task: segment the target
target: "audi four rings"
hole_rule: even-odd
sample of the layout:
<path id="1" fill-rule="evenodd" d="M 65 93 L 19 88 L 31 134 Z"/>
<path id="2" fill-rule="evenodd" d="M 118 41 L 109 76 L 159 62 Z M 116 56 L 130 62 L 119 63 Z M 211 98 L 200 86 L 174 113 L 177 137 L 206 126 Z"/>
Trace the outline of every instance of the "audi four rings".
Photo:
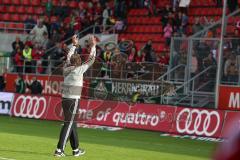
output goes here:
<path id="1" fill-rule="evenodd" d="M 40 97 L 32 96 L 34 97 L 28 96 L 20 95 L 22 96 L 17 97 L 17 98 L 13 107 L 13 114 L 18 117 L 23 117 L 34 118 L 38 119 L 42 117 L 42 116 L 45 112 L 47 108 L 47 103 L 45 98 L 44 97 Z M 17 107 L 18 106 L 20 107 Z"/>
<path id="2" fill-rule="evenodd" d="M 178 132 L 181 133 L 195 134 L 200 136 L 204 135 L 207 136 L 211 136 L 215 134 L 219 127 L 220 123 L 220 117 L 218 112 L 214 111 L 201 110 L 201 111 L 197 109 L 190 110 L 189 108 L 184 108 L 186 109 L 181 110 L 178 115 L 176 121 L 176 127 Z M 180 124 L 181 116 L 185 114 L 186 113 L 187 113 L 187 117 L 185 121 L 185 123 L 183 127 L 180 127 Z M 217 119 L 216 121 L 216 125 L 211 123 L 215 123 L 211 120 L 215 117 Z M 209 131 L 211 124 L 212 124 L 213 125 L 216 127 L 210 130 L 212 131 Z M 192 118 L 194 117 L 194 113 L 196 117 L 194 121 Z M 206 116 L 204 119 L 204 115 Z M 195 127 L 190 127 L 193 126 Z"/>

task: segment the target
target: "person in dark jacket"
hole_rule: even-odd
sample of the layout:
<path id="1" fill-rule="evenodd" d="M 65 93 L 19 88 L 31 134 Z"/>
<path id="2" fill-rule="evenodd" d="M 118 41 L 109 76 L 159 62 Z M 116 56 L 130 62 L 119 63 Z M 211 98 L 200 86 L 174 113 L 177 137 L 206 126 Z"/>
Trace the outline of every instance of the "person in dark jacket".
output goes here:
<path id="1" fill-rule="evenodd" d="M 238 0 L 227 0 L 227 5 L 230 12 L 234 12 L 237 8 L 238 4 Z"/>
<path id="2" fill-rule="evenodd" d="M 27 84 L 27 87 L 31 90 L 31 94 L 42 94 L 42 92 L 43 88 L 41 84 L 37 79 L 38 78 L 34 77 L 32 79 L 32 83 L 31 84 Z"/>
<path id="3" fill-rule="evenodd" d="M 26 85 L 24 81 L 23 76 L 22 74 L 19 74 L 18 77 L 15 82 L 16 88 L 16 93 L 23 94 L 24 94 L 26 89 Z"/>
<path id="4" fill-rule="evenodd" d="M 0 92 L 4 91 L 6 84 L 6 82 L 3 75 L 0 75 Z"/>

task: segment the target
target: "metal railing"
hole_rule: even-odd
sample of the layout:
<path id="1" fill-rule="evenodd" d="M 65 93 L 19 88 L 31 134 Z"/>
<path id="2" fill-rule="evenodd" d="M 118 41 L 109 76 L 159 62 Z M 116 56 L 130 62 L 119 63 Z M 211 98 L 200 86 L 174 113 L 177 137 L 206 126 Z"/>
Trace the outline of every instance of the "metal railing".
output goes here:
<path id="1" fill-rule="evenodd" d="M 32 28 L 36 25 L 34 24 L 27 24 L 23 23 L 11 22 L 0 22 L 0 31 L 7 32 L 15 32 L 26 33 L 31 31 L 32 30 L 27 28 L 29 27 L 33 27 Z"/>
<path id="2" fill-rule="evenodd" d="M 180 105 L 188 105 L 194 107 L 202 107 L 208 105 L 208 103 L 213 101 L 212 100 L 214 95 L 213 90 L 214 92 L 215 83 L 211 83 L 216 81 L 215 80 L 214 78 L 208 77 L 209 76 L 209 72 L 213 69 L 214 71 L 216 68 L 216 66 L 209 66 L 209 67 L 205 69 L 201 72 L 188 80 L 174 90 L 176 94 L 171 96 L 162 96 L 162 100 L 161 102 L 165 104 Z M 213 77 L 217 77 L 214 74 Z M 209 85 L 214 85 L 210 87 Z M 209 106 L 212 107 L 214 106 Z"/>
<path id="3" fill-rule="evenodd" d="M 159 77 L 164 74 L 167 70 L 167 66 L 163 66 L 159 64 L 155 63 L 149 63 L 145 62 L 141 63 L 128 62 L 124 63 L 120 63 L 116 64 L 116 62 L 113 62 L 109 63 L 109 66 L 106 71 L 102 69 L 107 64 L 100 59 L 97 59 L 93 65 L 85 74 L 85 77 L 90 78 L 95 78 L 118 79 L 130 80 L 145 81 L 154 81 Z M 62 75 L 62 70 L 63 64 L 62 66 L 63 61 L 61 60 L 54 60 L 48 59 L 50 60 L 31 60 L 33 61 L 24 60 L 22 61 L 22 65 L 12 64 L 10 72 L 17 73 L 21 73 L 25 74 L 26 73 L 30 73 L 38 75 Z M 110 66 L 115 66 L 118 65 L 117 67 L 112 67 Z M 131 69 L 128 67 L 131 66 Z"/>

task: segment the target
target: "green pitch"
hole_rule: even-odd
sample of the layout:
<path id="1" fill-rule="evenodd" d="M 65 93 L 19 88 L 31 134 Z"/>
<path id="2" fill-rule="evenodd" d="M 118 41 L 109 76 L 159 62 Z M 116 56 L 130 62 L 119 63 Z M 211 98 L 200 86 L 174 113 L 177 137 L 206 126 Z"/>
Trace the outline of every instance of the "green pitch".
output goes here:
<path id="1" fill-rule="evenodd" d="M 112 132 L 104 130 L 86 129 L 79 129 L 80 145 L 86 150 L 86 154 L 79 159 L 86 160 L 195 160 L 210 159 L 212 153 L 217 143 L 193 140 L 168 137 L 161 137 L 160 133 L 126 129 L 119 131 Z M 55 149 L 60 129 L 60 122 L 51 122 L 36 120 L 13 118 L 2 116 L 0 116 L 0 160 L 6 160 L 10 159 L 19 160 L 47 160 L 62 159 L 67 160 L 78 159 L 71 156 L 71 150 L 68 144 L 66 151 L 67 156 L 63 158 L 56 158 L 52 156 Z"/>

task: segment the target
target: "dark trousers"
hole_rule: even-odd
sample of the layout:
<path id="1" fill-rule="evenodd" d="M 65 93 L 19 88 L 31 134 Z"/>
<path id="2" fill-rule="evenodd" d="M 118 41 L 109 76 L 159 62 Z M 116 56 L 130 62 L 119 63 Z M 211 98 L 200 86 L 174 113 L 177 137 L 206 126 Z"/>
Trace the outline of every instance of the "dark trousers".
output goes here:
<path id="1" fill-rule="evenodd" d="M 61 131 L 57 148 L 60 149 L 64 150 L 65 147 L 68 140 L 69 138 L 71 146 L 73 150 L 77 149 L 79 146 L 78 136 L 77 131 L 76 116 L 78 112 L 79 106 L 79 99 L 62 98 L 62 105 L 64 117 L 64 124 L 61 130 Z"/>

